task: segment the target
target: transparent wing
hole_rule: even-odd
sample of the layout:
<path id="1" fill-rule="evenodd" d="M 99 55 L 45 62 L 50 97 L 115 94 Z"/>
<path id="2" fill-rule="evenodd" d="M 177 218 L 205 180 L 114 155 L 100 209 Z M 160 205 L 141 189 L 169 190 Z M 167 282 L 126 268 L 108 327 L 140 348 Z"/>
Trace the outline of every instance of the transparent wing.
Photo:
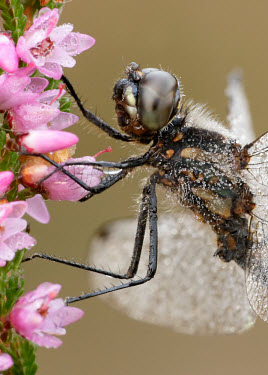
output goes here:
<path id="1" fill-rule="evenodd" d="M 268 224 L 256 218 L 253 218 L 251 225 L 251 231 L 253 244 L 247 260 L 246 281 L 246 285 L 248 298 L 251 305 L 254 310 L 264 321 L 268 322 L 268 250 Z"/>
<path id="2" fill-rule="evenodd" d="M 252 143 L 247 152 L 250 156 L 250 160 L 244 173 L 244 177 L 254 196 L 253 200 L 256 205 L 253 211 L 253 216 L 250 227 L 252 245 L 247 258 L 246 283 L 248 298 L 251 305 L 254 310 L 263 320 L 268 321 L 268 132 Z"/>
<path id="3" fill-rule="evenodd" d="M 158 267 L 155 278 L 144 285 L 107 295 L 104 299 L 124 311 L 132 318 L 170 327 L 179 332 L 191 334 L 196 333 L 203 334 L 240 332 L 249 328 L 255 321 L 255 316 L 248 302 L 245 290 L 244 273 L 235 263 L 224 264 L 216 257 L 212 256 L 216 247 L 216 237 L 208 225 L 199 223 L 191 212 L 183 210 L 180 214 L 160 215 L 159 220 L 159 258 Z M 136 221 L 131 219 L 117 221 L 109 224 L 103 229 L 100 235 L 95 237 L 91 246 L 90 263 L 100 264 L 104 267 L 108 265 L 113 271 L 125 271 L 129 265 L 136 227 Z M 144 243 L 144 249 L 138 274 L 143 276 L 146 272 L 148 253 L 148 234 Z M 90 285 L 96 288 L 103 284 L 103 280 L 97 275 L 92 275 Z"/>
<path id="4" fill-rule="evenodd" d="M 248 102 L 245 93 L 242 80 L 242 74 L 238 72 L 233 72 L 228 76 L 227 87 L 225 93 L 229 100 L 228 105 L 228 113 L 227 120 L 229 123 L 230 130 L 233 137 L 238 140 L 241 145 L 244 145 L 254 140 L 255 138 L 252 123 Z"/>
<path id="5" fill-rule="evenodd" d="M 260 193 L 262 197 L 266 191 L 267 193 L 268 179 L 268 132 L 267 132 L 256 140 L 251 144 L 247 151 L 250 157 L 250 160 L 246 168 L 246 176 L 256 194 Z"/>

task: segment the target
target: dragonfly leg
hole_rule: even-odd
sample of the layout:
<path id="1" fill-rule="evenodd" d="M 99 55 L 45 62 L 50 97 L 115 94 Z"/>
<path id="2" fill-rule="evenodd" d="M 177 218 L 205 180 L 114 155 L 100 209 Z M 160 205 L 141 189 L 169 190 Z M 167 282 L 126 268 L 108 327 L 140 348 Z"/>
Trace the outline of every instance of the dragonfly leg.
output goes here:
<path id="1" fill-rule="evenodd" d="M 66 76 L 62 75 L 61 79 L 65 84 L 69 92 L 72 96 L 76 102 L 84 117 L 89 121 L 95 125 L 100 129 L 106 133 L 112 138 L 126 142 L 135 142 L 135 138 L 133 138 L 125 134 L 123 134 L 118 131 L 109 125 L 90 111 L 84 108 L 84 107 L 81 101 L 69 80 L 68 80 Z M 150 143 L 150 140 L 141 138 L 139 138 L 139 142 L 142 143 L 146 144 Z"/>
<path id="2" fill-rule="evenodd" d="M 83 294 L 79 296 L 71 297 L 67 297 L 65 300 L 66 305 L 83 300 L 105 294 L 113 292 L 119 290 L 143 284 L 147 282 L 153 278 L 155 274 L 157 267 L 158 244 L 157 227 L 157 201 L 155 189 L 156 184 L 157 180 L 156 175 L 152 175 L 149 184 L 145 186 L 144 191 L 148 199 L 149 227 L 150 236 L 149 253 L 149 261 L 146 275 L 142 278 L 134 280 L 132 279 L 128 282 L 123 283 L 107 288 L 101 289 L 97 291 L 90 293 Z M 144 233 L 142 233 L 142 238 L 140 238 L 136 235 L 135 245 L 138 240 L 140 244 L 140 250 L 136 254 L 134 249 L 132 260 L 133 266 L 130 265 L 128 272 L 131 273 L 131 272 L 135 273 L 137 269 L 138 264 L 144 236 Z M 133 258 L 138 257 L 134 261 Z M 138 233 L 139 226 L 137 231 Z M 144 229 L 145 231 L 145 224 Z"/>
<path id="3" fill-rule="evenodd" d="M 35 253 L 28 257 L 23 260 L 23 262 L 29 261 L 36 258 L 44 259 L 50 261 L 89 271 L 101 274 L 119 279 L 127 279 L 131 278 L 136 274 L 139 262 L 142 249 L 143 241 L 145 233 L 146 224 L 148 213 L 149 202 L 147 190 L 147 184 L 143 191 L 143 195 L 142 200 L 140 207 L 138 219 L 137 228 L 135 239 L 133 252 L 130 265 L 127 272 L 125 274 L 121 274 L 112 272 L 89 266 L 84 264 L 66 260 L 61 258 L 52 256 L 42 253 Z"/>
<path id="4" fill-rule="evenodd" d="M 39 182 L 40 184 L 55 173 L 60 171 L 65 174 L 69 177 L 80 186 L 90 193 L 84 197 L 80 201 L 82 202 L 87 200 L 93 196 L 93 195 L 98 194 L 104 191 L 126 176 L 127 172 L 127 169 L 131 169 L 145 164 L 151 155 L 149 151 L 144 154 L 144 155 L 133 158 L 130 158 L 124 161 L 120 162 L 115 162 L 97 161 L 91 162 L 87 161 L 73 162 L 67 162 L 60 165 L 54 161 L 44 154 L 30 154 L 24 153 L 25 155 L 29 155 L 42 158 L 48 162 L 55 167 L 55 170 L 45 177 Z M 92 166 L 98 168 L 104 168 L 123 169 L 116 174 L 107 178 L 99 184 L 93 187 L 89 186 L 80 179 L 66 169 L 66 167 L 75 166 L 75 165 L 79 166 L 83 165 L 88 166 Z"/>

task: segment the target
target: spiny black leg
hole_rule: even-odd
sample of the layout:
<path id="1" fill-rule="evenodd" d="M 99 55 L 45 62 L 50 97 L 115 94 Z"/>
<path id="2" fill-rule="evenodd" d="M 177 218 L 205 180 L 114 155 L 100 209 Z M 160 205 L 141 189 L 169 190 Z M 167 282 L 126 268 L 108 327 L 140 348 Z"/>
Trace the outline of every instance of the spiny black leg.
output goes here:
<path id="1" fill-rule="evenodd" d="M 158 242 L 157 239 L 157 201 L 155 192 L 155 188 L 157 177 L 153 175 L 148 186 L 149 204 L 149 221 L 150 239 L 149 258 L 149 262 L 147 272 L 145 277 L 137 280 L 132 280 L 126 283 L 123 283 L 119 285 L 113 286 L 110 288 L 102 289 L 95 292 L 84 294 L 80 296 L 76 297 L 68 297 L 65 301 L 66 305 L 83 300 L 115 291 L 126 288 L 131 287 L 145 283 L 154 277 L 157 267 Z"/>
<path id="2" fill-rule="evenodd" d="M 146 164 L 152 153 L 152 151 L 150 150 L 141 156 L 135 157 L 130 158 L 120 162 L 99 161 L 91 162 L 87 161 L 75 162 L 68 162 L 68 161 L 61 166 L 63 167 L 77 165 L 82 165 L 93 166 L 112 168 L 124 169 L 133 168 Z"/>
<path id="3" fill-rule="evenodd" d="M 125 274 L 120 274 L 100 269 L 86 265 L 52 256 L 42 253 L 34 253 L 29 257 L 24 259 L 23 262 L 29 261 L 33 259 L 38 258 L 56 262 L 73 267 L 85 270 L 94 272 L 119 279 L 127 279 L 131 278 L 136 274 L 138 266 L 140 259 L 145 231 L 147 218 L 148 214 L 149 201 L 148 190 L 147 186 L 143 189 L 143 194 L 142 201 L 140 207 L 136 233 L 133 252 L 130 266 Z"/>
<path id="4" fill-rule="evenodd" d="M 85 109 L 80 99 L 76 93 L 72 85 L 68 79 L 64 75 L 60 78 L 65 84 L 68 90 L 72 96 L 75 100 L 78 106 L 85 118 L 89 121 L 108 134 L 112 138 L 127 142 L 130 142 L 135 141 L 129 136 L 121 133 L 116 130 L 106 123 L 101 119 L 88 110 Z"/>
<path id="5" fill-rule="evenodd" d="M 88 185 L 64 168 L 70 166 L 79 166 L 83 165 L 104 168 L 115 168 L 124 170 L 137 167 L 146 164 L 146 163 L 150 156 L 151 152 L 149 151 L 143 155 L 135 158 L 130 158 L 124 161 L 120 162 L 107 162 L 103 161 L 89 162 L 67 162 L 61 165 L 57 163 L 44 154 L 30 154 L 28 155 L 39 157 L 47 161 L 55 167 L 55 170 L 43 178 L 40 182 L 41 183 L 48 178 L 59 171 L 63 172 L 65 174 L 87 191 L 91 193 L 85 196 L 81 201 L 85 201 L 94 195 L 102 192 L 107 189 L 126 176 L 126 172 L 120 171 L 115 175 L 111 177 L 105 181 L 94 187 L 89 187 Z"/>
<path id="6" fill-rule="evenodd" d="M 53 174 L 60 171 L 67 175 L 71 179 L 84 189 L 91 192 L 79 201 L 83 201 L 88 199 L 94 195 L 102 192 L 107 189 L 126 176 L 127 175 L 123 171 L 119 171 L 116 175 L 112 176 L 104 182 L 99 184 L 94 187 L 89 187 L 88 185 L 64 168 L 64 167 L 68 166 L 66 164 L 60 165 L 52 160 L 47 156 L 43 154 L 37 155 L 32 155 L 40 157 L 49 162 L 54 166 L 55 166 L 55 170 L 51 173 L 43 178 L 40 182 L 41 183 L 48 178 Z M 91 165 L 97 167 L 105 167 L 99 162 L 88 162 L 87 165 Z M 111 166 L 107 161 L 108 167 L 112 168 L 116 168 L 115 163 Z M 81 161 L 76 163 L 69 163 L 72 165 L 81 165 Z"/>

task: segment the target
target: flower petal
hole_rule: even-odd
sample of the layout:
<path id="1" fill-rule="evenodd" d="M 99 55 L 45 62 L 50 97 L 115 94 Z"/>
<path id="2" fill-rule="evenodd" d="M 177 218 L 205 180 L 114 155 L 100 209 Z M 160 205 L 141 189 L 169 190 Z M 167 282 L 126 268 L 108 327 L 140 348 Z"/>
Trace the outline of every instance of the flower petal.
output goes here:
<path id="1" fill-rule="evenodd" d="M 14 175 L 11 171 L 4 171 L 0 172 L 0 195 L 1 195 L 8 190 L 8 188 L 11 183 L 13 179 Z"/>
<path id="2" fill-rule="evenodd" d="M 95 43 L 95 39 L 90 36 L 85 34 L 71 32 L 60 44 L 60 48 L 61 46 L 66 52 L 72 56 L 79 54 L 84 51 L 92 47 Z"/>
<path id="3" fill-rule="evenodd" d="M 20 232 L 12 236 L 5 240 L 5 242 L 10 248 L 18 250 L 27 249 L 29 249 L 36 245 L 36 240 L 32 237 L 29 234 Z"/>
<path id="4" fill-rule="evenodd" d="M 1 353 L 0 356 L 0 371 L 4 371 L 11 367 L 14 364 L 12 358 L 9 354 L 5 353 Z"/>
<path id="5" fill-rule="evenodd" d="M 79 121 L 79 117 L 73 114 L 65 112 L 60 112 L 60 113 L 55 119 L 51 121 L 50 125 L 50 129 L 62 130 L 70 126 L 71 126 L 78 121 Z"/>
<path id="6" fill-rule="evenodd" d="M 11 236 L 12 236 L 22 231 L 27 228 L 27 224 L 26 220 L 18 218 L 6 218 L 4 224 L 2 224 L 2 227 L 4 227 L 4 230 L 2 234 L 1 232 L 1 240 L 5 240 Z"/>
<path id="7" fill-rule="evenodd" d="M 51 63 L 55 62 L 58 64 L 62 65 L 63 67 L 67 67 L 71 68 L 75 66 L 76 62 L 63 48 L 55 46 L 50 56 L 49 55 L 46 61 L 48 62 L 46 63 Z"/>
<path id="8" fill-rule="evenodd" d="M 18 144 L 24 149 L 28 152 L 35 154 L 52 152 L 66 148 L 72 146 L 78 142 L 78 138 L 75 134 L 61 131 L 53 130 L 31 130 L 25 135 L 19 136 Z"/>
<path id="9" fill-rule="evenodd" d="M 71 33 L 73 29 L 73 25 L 69 23 L 68 24 L 64 24 L 54 28 L 51 33 L 50 37 L 52 41 L 53 41 L 57 44 L 61 42 L 67 35 Z"/>
<path id="10" fill-rule="evenodd" d="M 16 202 L 11 202 L 4 204 L 0 205 L 0 212 L 2 211 L 3 212 L 4 211 L 8 213 L 7 216 L 10 218 L 21 218 L 25 213 L 28 207 L 26 202 L 24 201 L 14 201 Z M 0 214 L 1 219 L 2 217 L 2 215 Z"/>
<path id="11" fill-rule="evenodd" d="M 63 73 L 62 69 L 60 65 L 54 62 L 48 62 L 43 65 L 44 66 L 39 66 L 38 69 L 40 72 L 41 73 L 48 77 L 54 78 L 56 80 L 60 79 Z"/>
<path id="12" fill-rule="evenodd" d="M 12 122 L 11 126 L 14 133 L 24 133 L 30 130 L 39 129 L 43 127 L 44 129 L 47 128 L 47 123 L 51 121 L 59 115 L 60 111 L 52 106 L 37 102 L 33 102 L 28 104 L 24 104 L 18 107 L 16 107 L 9 112 L 12 117 Z"/>
<path id="13" fill-rule="evenodd" d="M 62 345 L 62 341 L 56 337 L 45 334 L 37 333 L 39 334 L 35 333 L 29 339 L 40 346 L 43 346 L 47 348 L 57 348 Z"/>
<path id="14" fill-rule="evenodd" d="M 0 259 L 1 259 L 5 261 L 9 261 L 13 259 L 15 255 L 16 250 L 12 248 L 9 247 L 6 243 L 2 242 L 0 242 Z"/>
<path id="15" fill-rule="evenodd" d="M 16 51 L 14 42 L 11 37 L 4 32 L 0 32 L 0 68 L 4 70 L 9 73 L 11 73 L 15 72 L 18 68 L 18 57 Z"/>
<path id="16" fill-rule="evenodd" d="M 49 82 L 48 81 L 47 79 L 40 77 L 32 77 L 31 80 L 30 84 L 27 86 L 25 91 L 27 92 L 38 93 L 43 92 L 46 87 L 47 87 Z"/>
<path id="17" fill-rule="evenodd" d="M 41 223 L 46 224 L 50 221 L 50 216 L 44 200 L 40 194 L 38 194 L 33 197 L 28 199 L 27 200 L 28 205 L 27 214 L 32 217 L 36 220 Z"/>

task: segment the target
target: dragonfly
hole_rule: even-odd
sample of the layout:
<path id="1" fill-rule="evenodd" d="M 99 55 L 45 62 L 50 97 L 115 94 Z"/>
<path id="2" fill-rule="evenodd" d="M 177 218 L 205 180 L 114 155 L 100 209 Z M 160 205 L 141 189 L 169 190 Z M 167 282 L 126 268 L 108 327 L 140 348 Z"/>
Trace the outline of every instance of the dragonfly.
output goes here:
<path id="1" fill-rule="evenodd" d="M 113 92 L 113 97 L 119 126 L 125 133 L 120 133 L 84 107 L 68 79 L 63 76 L 63 80 L 85 117 L 111 137 L 126 142 L 138 143 L 150 146 L 145 153 L 119 162 L 83 162 L 78 164 L 91 165 L 104 171 L 104 177 L 99 185 L 90 188 L 67 170 L 75 164 L 66 162 L 63 167 L 51 161 L 60 171 L 67 174 L 78 184 L 85 187 L 88 192 L 83 201 L 103 192 L 129 175 L 137 168 L 145 166 L 151 168 L 152 172 L 143 189 L 137 220 L 130 218 L 113 222 L 106 225 L 93 240 L 90 260 L 96 263 L 109 264 L 109 270 L 89 266 L 38 253 L 32 255 L 31 259 L 37 257 L 92 271 L 91 284 L 99 285 L 98 275 L 105 275 L 120 280 L 118 284 L 78 296 L 65 299 L 67 304 L 106 294 L 113 306 L 117 306 L 133 318 L 170 327 L 182 333 L 225 333 L 242 332 L 253 325 L 257 316 L 268 322 L 268 211 L 267 192 L 268 132 L 255 141 L 247 101 L 239 74 L 232 74 L 229 79 L 226 93 L 229 99 L 228 129 L 212 117 L 204 106 L 182 101 L 179 80 L 173 75 L 162 70 L 151 68 L 142 69 L 137 63 L 131 63 L 126 69 L 126 77 L 116 83 Z M 157 196 L 170 202 L 169 213 L 157 214 Z M 147 221 L 149 229 L 146 233 Z"/>

